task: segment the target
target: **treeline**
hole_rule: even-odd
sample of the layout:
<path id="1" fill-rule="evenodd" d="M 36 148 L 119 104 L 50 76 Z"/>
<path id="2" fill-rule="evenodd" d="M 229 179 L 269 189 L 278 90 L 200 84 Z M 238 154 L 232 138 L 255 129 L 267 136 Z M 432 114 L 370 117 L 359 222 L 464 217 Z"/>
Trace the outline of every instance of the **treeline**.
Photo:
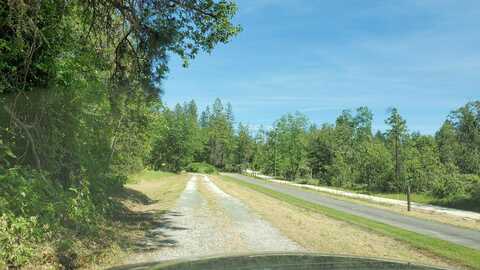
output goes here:
<path id="1" fill-rule="evenodd" d="M 230 104 L 223 105 L 218 98 L 211 107 L 207 107 L 199 116 L 197 107 L 194 101 L 182 105 L 178 104 L 172 110 L 165 106 L 163 111 L 158 113 L 159 119 L 159 124 L 154 132 L 155 136 L 150 163 L 154 169 L 167 170 L 178 172 L 186 169 L 194 162 L 204 162 L 212 165 L 219 169 L 230 171 L 235 170 L 239 162 L 238 154 L 246 151 L 238 148 L 242 146 L 240 140 L 243 132 L 248 132 L 242 125 L 237 138 L 234 126 L 234 122 L 232 108 Z"/>
<path id="2" fill-rule="evenodd" d="M 228 103 L 225 107 L 218 98 L 213 105 L 208 107 L 198 116 L 197 108 L 194 102 L 177 105 L 171 110 L 166 107 L 161 115 L 163 124 L 156 128 L 153 154 L 149 162 L 157 169 L 179 171 L 187 168 L 191 162 L 206 162 L 226 171 L 239 171 L 250 169 L 289 180 L 308 179 L 315 179 L 318 184 L 355 189 L 373 192 L 405 192 L 408 185 L 412 192 L 427 193 L 441 199 L 448 198 L 480 200 L 480 101 L 472 102 L 452 112 L 435 135 L 423 135 L 417 132 L 410 132 L 406 122 L 395 108 L 391 109 L 385 123 L 389 126 L 386 131 L 373 133 L 372 128 L 373 113 L 366 107 L 360 107 L 354 112 L 346 110 L 337 118 L 334 124 L 324 124 L 318 127 L 300 113 L 288 114 L 275 121 L 272 128 L 252 132 L 247 125 L 239 124 L 235 127 L 232 109 Z"/>
<path id="3" fill-rule="evenodd" d="M 160 103 L 161 83 L 168 70 L 168 56 L 175 54 L 184 60 L 185 65 L 201 51 L 211 51 L 217 43 L 225 43 L 241 29 L 230 22 L 236 11 L 236 5 L 229 1 L 192 0 L 172 1 L 113 0 L 97 1 L 91 0 L 79 1 L 48 0 L 44 1 L 0 1 L 0 268 L 9 267 L 15 268 L 32 262 L 36 264 L 50 264 L 52 268 L 72 269 L 97 260 L 110 240 L 101 231 L 120 209 L 113 197 L 125 183 L 128 174 L 142 170 L 151 151 L 152 132 Z"/>

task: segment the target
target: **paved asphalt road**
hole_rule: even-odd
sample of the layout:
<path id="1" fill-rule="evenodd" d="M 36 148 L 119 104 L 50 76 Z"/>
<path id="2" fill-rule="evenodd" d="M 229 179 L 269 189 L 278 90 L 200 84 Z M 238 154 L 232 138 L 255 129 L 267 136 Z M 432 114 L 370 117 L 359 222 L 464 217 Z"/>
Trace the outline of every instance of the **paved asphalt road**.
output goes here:
<path id="1" fill-rule="evenodd" d="M 462 228 L 437 222 L 424 220 L 412 217 L 404 216 L 397 213 L 347 201 L 339 200 L 314 191 L 310 191 L 300 188 L 283 184 L 261 180 L 237 174 L 226 174 L 225 175 L 233 177 L 239 180 L 267 188 L 303 199 L 303 200 L 339 210 L 344 212 L 363 217 L 418 233 L 438 238 L 469 247 L 480 250 L 480 231 Z"/>

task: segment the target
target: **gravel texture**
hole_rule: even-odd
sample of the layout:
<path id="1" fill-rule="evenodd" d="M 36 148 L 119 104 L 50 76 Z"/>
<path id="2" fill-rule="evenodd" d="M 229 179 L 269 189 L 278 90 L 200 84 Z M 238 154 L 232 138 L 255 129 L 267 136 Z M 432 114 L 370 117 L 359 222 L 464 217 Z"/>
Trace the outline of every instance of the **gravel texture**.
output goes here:
<path id="1" fill-rule="evenodd" d="M 191 258 L 214 255 L 229 255 L 250 252 L 277 251 L 305 251 L 302 247 L 285 236 L 278 230 L 255 214 L 240 200 L 225 193 L 206 176 L 196 174 L 191 177 L 173 210 L 161 217 L 164 220 L 168 220 L 169 226 L 159 227 L 150 231 L 147 235 L 163 237 L 161 241 L 162 247 L 156 251 L 135 256 L 133 260 L 129 258 L 129 263 L 166 260 L 182 258 Z M 146 245 L 152 245 L 152 250 L 158 242 L 154 238 L 144 240 Z"/>

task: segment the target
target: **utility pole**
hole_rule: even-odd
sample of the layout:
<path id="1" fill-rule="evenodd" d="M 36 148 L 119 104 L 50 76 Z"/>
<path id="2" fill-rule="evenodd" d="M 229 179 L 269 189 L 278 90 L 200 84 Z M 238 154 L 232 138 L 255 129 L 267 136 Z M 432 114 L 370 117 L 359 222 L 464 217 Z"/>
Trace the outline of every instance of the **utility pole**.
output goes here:
<path id="1" fill-rule="evenodd" d="M 395 171 L 396 182 L 399 183 L 400 175 L 400 160 L 399 155 L 400 157 L 400 152 L 399 148 L 400 142 L 399 134 L 396 134 L 395 145 Z M 407 188 L 406 186 L 407 204 L 407 211 L 411 211 L 411 198 L 410 182 L 408 179 L 406 182 Z"/>
<path id="2" fill-rule="evenodd" d="M 407 181 L 407 210 L 410 211 L 411 211 L 411 206 L 410 191 L 410 181 Z"/>
<path id="3" fill-rule="evenodd" d="M 274 176 L 275 178 L 277 174 L 276 173 L 276 158 L 277 160 L 276 154 L 277 150 L 276 152 L 277 149 L 276 144 L 277 137 L 276 130 L 274 130 Z"/>
<path id="4" fill-rule="evenodd" d="M 407 131 L 406 126 L 406 121 L 402 119 L 398 112 L 396 108 L 392 108 L 390 111 L 390 117 L 384 122 L 392 127 L 389 131 L 388 131 L 392 137 L 394 145 L 395 165 L 395 184 L 400 184 L 401 167 L 400 164 L 400 148 L 402 143 L 401 140 L 401 136 Z M 407 189 L 406 188 L 407 198 L 407 206 L 409 212 L 410 210 L 410 181 L 406 181 Z"/>

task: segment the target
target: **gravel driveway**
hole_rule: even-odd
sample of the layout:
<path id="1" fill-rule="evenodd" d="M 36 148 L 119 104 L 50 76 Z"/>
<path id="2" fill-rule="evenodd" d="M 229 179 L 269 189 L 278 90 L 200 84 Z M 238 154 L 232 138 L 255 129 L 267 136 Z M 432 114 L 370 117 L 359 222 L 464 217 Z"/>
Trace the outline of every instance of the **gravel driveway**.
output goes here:
<path id="1" fill-rule="evenodd" d="M 167 246 L 152 253 L 136 256 L 132 262 L 141 262 L 165 260 L 181 258 L 192 258 L 201 256 L 235 254 L 247 252 L 276 251 L 305 251 L 302 247 L 285 236 L 278 230 L 255 214 L 251 212 L 247 206 L 239 200 L 225 193 L 206 176 L 202 175 L 192 175 L 177 203 L 176 207 L 162 218 L 168 220 L 171 225 L 164 227 L 156 228 L 149 232 L 150 235 L 162 235 L 168 237 Z"/>

